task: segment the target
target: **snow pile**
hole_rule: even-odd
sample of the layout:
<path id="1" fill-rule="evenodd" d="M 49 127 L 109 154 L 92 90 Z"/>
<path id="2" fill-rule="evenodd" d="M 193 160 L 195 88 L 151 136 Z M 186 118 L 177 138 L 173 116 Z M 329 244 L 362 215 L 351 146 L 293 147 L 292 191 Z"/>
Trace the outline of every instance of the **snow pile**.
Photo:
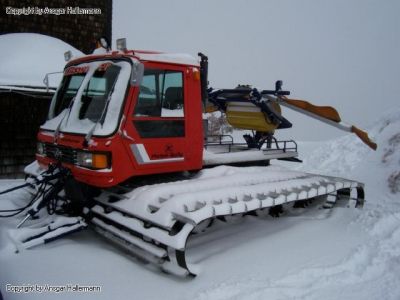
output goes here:
<path id="1" fill-rule="evenodd" d="M 327 174 L 345 177 L 357 176 L 360 181 L 368 181 L 372 178 L 374 178 L 373 184 L 377 183 L 387 188 L 392 193 L 396 193 L 400 192 L 400 110 L 395 110 L 384 114 L 381 118 L 366 129 L 372 139 L 376 141 L 378 146 L 377 152 L 373 151 L 361 142 L 353 133 L 327 142 L 323 144 L 316 142 L 299 142 L 299 148 L 300 158 L 303 159 L 304 164 L 294 166 L 295 169 L 306 170 L 310 172 L 318 172 L 322 174 Z"/>
<path id="2" fill-rule="evenodd" d="M 65 51 L 71 51 L 74 57 L 84 55 L 79 50 L 56 38 L 39 34 L 29 33 L 14 33 L 8 34 L 0 35 L 0 85 L 39 87 L 45 87 L 43 80 L 46 74 L 52 72 L 62 72 L 65 64 L 64 55 Z M 52 87 L 57 87 L 62 77 L 62 74 L 49 75 L 49 85 Z"/>
<path id="3" fill-rule="evenodd" d="M 398 113 L 391 114 L 391 118 L 387 118 L 384 124 L 380 124 L 380 128 L 379 131 L 386 137 L 386 141 L 382 145 L 383 149 L 382 162 L 384 164 L 388 174 L 388 187 L 392 193 L 400 193 L 400 114 Z"/>

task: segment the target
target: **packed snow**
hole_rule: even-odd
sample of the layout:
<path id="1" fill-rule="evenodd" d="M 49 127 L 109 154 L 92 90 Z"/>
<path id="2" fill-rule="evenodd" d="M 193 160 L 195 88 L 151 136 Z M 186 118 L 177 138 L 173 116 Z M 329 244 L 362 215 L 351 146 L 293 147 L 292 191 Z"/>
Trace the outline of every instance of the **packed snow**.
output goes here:
<path id="1" fill-rule="evenodd" d="M 4 88 L 4 86 L 44 87 L 45 87 L 43 80 L 47 73 L 62 72 L 65 66 L 64 53 L 68 51 L 72 52 L 73 57 L 83 56 L 82 52 L 76 49 L 70 45 L 56 38 L 44 35 L 32 33 L 13 33 L 0 35 L 0 85 Z M 57 87 L 62 77 L 61 73 L 49 75 L 49 86 L 54 88 Z"/>
<path id="2" fill-rule="evenodd" d="M 5 299 L 111 299 L 124 299 L 133 297 L 139 299 L 209 299 L 213 300 L 236 299 L 400 299 L 400 196 L 400 110 L 384 115 L 367 130 L 378 143 L 378 149 L 375 153 L 351 135 L 326 142 L 299 143 L 300 158 L 304 160 L 303 164 L 283 163 L 296 170 L 344 177 L 366 183 L 366 202 L 363 209 L 340 207 L 330 210 L 321 210 L 314 206 L 284 215 L 279 218 L 247 216 L 240 222 L 227 226 L 220 223 L 206 233 L 195 236 L 190 240 L 188 258 L 193 263 L 201 267 L 201 273 L 194 279 L 185 279 L 162 273 L 156 268 L 131 257 L 89 230 L 83 231 L 36 248 L 15 253 L 15 247 L 8 235 L 22 217 L 0 220 L 0 289 Z M 0 209 L 19 207 L 27 200 L 23 191 L 0 196 Z M 51 286 L 45 291 L 32 291 L 28 293 L 6 291 L 19 286 L 46 286 Z M 66 286 L 99 286 L 100 288 L 85 292 L 66 290 Z M 19 184 L 21 180 L 1 180 L 0 190 Z"/>

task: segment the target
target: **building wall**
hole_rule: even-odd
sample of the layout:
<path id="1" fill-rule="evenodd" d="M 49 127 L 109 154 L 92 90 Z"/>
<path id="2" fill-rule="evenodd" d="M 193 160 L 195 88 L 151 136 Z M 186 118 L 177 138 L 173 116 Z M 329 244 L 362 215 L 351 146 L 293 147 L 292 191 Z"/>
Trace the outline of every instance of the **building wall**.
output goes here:
<path id="1" fill-rule="evenodd" d="M 85 53 L 90 53 L 93 49 L 94 43 L 92 42 L 101 36 L 106 36 L 111 42 L 112 26 L 112 0 L 83 0 L 77 1 L 55 0 L 32 0 L 28 1 L 14 0 L 0 0 L 2 11 L 0 15 L 0 34 L 23 32 L 39 33 L 55 37 L 64 41 Z M 14 15 L 5 13 L 7 7 L 20 8 L 26 7 L 51 8 L 55 8 L 78 7 L 83 8 L 97 8 L 101 9 L 101 14 L 88 15 L 80 14 L 71 14 L 59 15 L 45 14 L 39 15 L 35 14 L 23 15 Z"/>
<path id="2" fill-rule="evenodd" d="M 1 92 L 0 97 L 0 178 L 8 178 L 23 177 L 23 171 L 24 167 L 35 159 L 36 137 L 39 126 L 44 123 L 49 105 L 51 95 L 38 94 L 29 96 L 23 93 L 13 92 Z"/>

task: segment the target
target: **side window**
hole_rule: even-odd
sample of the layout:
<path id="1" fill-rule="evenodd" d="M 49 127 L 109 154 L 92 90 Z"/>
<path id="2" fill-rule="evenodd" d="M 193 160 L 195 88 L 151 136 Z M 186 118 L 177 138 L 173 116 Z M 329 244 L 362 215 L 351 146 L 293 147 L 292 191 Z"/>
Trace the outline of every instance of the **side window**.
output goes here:
<path id="1" fill-rule="evenodd" d="M 163 95 L 161 117 L 184 117 L 183 86 L 183 76 L 182 72 L 169 72 L 164 74 L 163 82 L 160 82 L 160 90 L 162 90 L 162 97 Z"/>
<path id="2" fill-rule="evenodd" d="M 185 137 L 184 106 L 183 83 L 183 72 L 177 71 L 153 69 L 145 69 L 136 106 L 134 110 L 134 114 L 135 118 L 133 122 L 135 127 L 142 138 Z M 153 119 L 147 119 L 144 117 L 153 117 Z"/>
<path id="3" fill-rule="evenodd" d="M 172 117 L 184 117 L 184 107 L 183 84 L 183 73 L 179 71 L 175 71 L 151 69 L 146 69 L 144 73 L 143 80 L 141 84 L 137 104 L 134 111 L 134 116 Z"/>
<path id="4" fill-rule="evenodd" d="M 136 107 L 135 106 L 134 116 L 161 116 L 161 104 L 160 106 L 161 101 L 159 93 L 158 80 L 159 82 L 159 75 L 157 70 L 145 70 L 141 85 L 140 86 L 140 90 Z"/>

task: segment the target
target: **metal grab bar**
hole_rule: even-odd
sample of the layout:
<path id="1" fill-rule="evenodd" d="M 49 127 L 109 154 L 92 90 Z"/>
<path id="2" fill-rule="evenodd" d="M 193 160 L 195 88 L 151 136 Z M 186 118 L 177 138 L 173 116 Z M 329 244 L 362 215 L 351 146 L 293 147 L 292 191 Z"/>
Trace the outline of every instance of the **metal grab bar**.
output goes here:
<path id="1" fill-rule="evenodd" d="M 204 148 L 206 149 L 211 146 L 228 146 L 228 152 L 231 152 L 233 146 L 247 146 L 247 143 L 235 143 L 231 135 L 210 135 L 205 138 Z M 273 142 L 269 146 L 275 145 L 275 147 L 269 147 L 265 148 L 261 147 L 260 150 L 264 151 L 275 150 L 281 150 L 286 153 L 288 150 L 293 150 L 297 152 L 298 144 L 293 140 L 283 140 L 279 141 L 275 138 L 273 138 Z M 213 139 L 215 141 L 209 141 Z M 228 140 L 223 141 L 227 138 Z M 263 146 L 267 143 L 265 142 Z"/>

